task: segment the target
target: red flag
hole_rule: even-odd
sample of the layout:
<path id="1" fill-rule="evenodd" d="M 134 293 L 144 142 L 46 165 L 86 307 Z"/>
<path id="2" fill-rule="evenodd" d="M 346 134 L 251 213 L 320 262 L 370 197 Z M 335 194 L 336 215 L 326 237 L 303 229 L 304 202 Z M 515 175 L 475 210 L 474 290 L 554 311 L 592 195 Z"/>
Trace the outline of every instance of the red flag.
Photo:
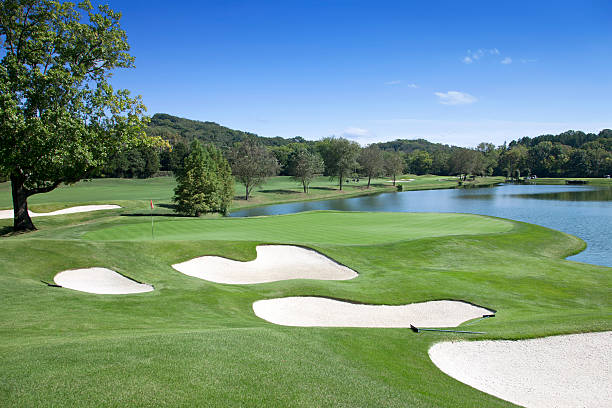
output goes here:
<path id="1" fill-rule="evenodd" d="M 151 210 L 154 209 L 154 205 L 152 200 L 150 200 L 150 204 Z"/>

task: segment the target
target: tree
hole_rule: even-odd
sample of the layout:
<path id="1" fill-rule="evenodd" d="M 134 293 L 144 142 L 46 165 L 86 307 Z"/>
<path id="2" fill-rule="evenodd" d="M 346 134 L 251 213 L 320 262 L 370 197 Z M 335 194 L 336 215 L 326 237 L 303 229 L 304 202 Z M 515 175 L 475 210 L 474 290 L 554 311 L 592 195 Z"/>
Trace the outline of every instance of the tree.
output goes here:
<path id="1" fill-rule="evenodd" d="M 409 165 L 410 171 L 418 175 L 423 175 L 429 173 L 433 164 L 433 160 L 430 154 L 425 151 L 419 150 L 415 150 L 409 157 Z"/>
<path id="2" fill-rule="evenodd" d="M 316 152 L 312 152 L 305 148 L 301 148 L 292 154 L 293 157 L 290 159 L 294 164 L 292 179 L 301 183 L 302 184 L 304 193 L 308 193 L 309 185 L 311 182 L 317 175 L 322 173 L 324 169 L 324 164 L 322 158 Z"/>
<path id="3" fill-rule="evenodd" d="M 370 186 L 371 178 L 379 176 L 383 172 L 384 164 L 383 152 L 375 145 L 371 145 L 366 148 L 362 149 L 359 156 L 358 161 L 364 173 L 368 178 L 367 188 L 371 187 Z"/>
<path id="4" fill-rule="evenodd" d="M 361 148 L 357 143 L 348 140 L 344 138 L 329 137 L 323 139 L 317 143 L 317 148 L 323 159 L 325 166 L 325 173 L 332 179 L 339 178 L 339 189 L 342 190 L 344 177 L 354 172 L 358 165 L 357 159 Z"/>
<path id="5" fill-rule="evenodd" d="M 5 0 L 0 3 L 0 39 L 2 59 L 0 63 L 0 173 L 8 174 L 11 181 L 14 215 L 14 231 L 35 230 L 28 212 L 28 196 L 53 190 L 62 183 L 73 183 L 89 175 L 97 168 L 105 164 L 117 151 L 142 144 L 152 144 L 155 139 L 147 137 L 144 131 L 146 120 L 142 115 L 145 109 L 140 97 L 132 98 L 127 90 L 114 90 L 109 81 L 112 69 L 133 67 L 134 58 L 129 54 L 126 34 L 119 26 L 120 14 L 105 6 L 99 6 L 97 13 L 87 1 L 76 7 L 71 3 L 63 3 L 47 0 Z"/>
<path id="6" fill-rule="evenodd" d="M 260 144 L 253 138 L 249 137 L 242 142 L 235 145 L 230 152 L 230 160 L 233 173 L 238 181 L 245 186 L 245 200 L 248 200 L 250 194 L 253 188 L 264 183 L 267 178 L 277 174 L 279 170 L 279 165 L 273 154 L 264 146 Z"/>
<path id="7" fill-rule="evenodd" d="M 388 176 L 392 177 L 394 187 L 396 184 L 396 176 L 402 174 L 405 168 L 405 161 L 402 152 L 386 152 L 384 156 L 384 168 L 387 175 Z"/>
<path id="8" fill-rule="evenodd" d="M 527 168 L 527 148 L 522 145 L 516 145 L 510 149 L 505 151 L 500 158 L 500 161 L 507 173 L 507 178 L 514 178 L 518 181 L 520 179 L 521 171 Z"/>
<path id="9" fill-rule="evenodd" d="M 204 213 L 217 212 L 227 215 L 233 198 L 233 179 L 229 164 L 221 152 L 211 145 L 204 148 L 199 141 L 194 140 L 191 145 L 191 152 L 184 162 L 183 171 L 176 177 L 177 183 L 173 200 L 176 204 L 176 210 L 180 213 L 188 215 L 199 216 Z"/>
<path id="10" fill-rule="evenodd" d="M 465 180 L 469 174 L 473 174 L 481 167 L 482 161 L 482 156 L 478 151 L 464 148 L 457 148 L 451 155 L 449 159 L 449 168 L 452 174 L 459 175 L 460 179 Z"/>

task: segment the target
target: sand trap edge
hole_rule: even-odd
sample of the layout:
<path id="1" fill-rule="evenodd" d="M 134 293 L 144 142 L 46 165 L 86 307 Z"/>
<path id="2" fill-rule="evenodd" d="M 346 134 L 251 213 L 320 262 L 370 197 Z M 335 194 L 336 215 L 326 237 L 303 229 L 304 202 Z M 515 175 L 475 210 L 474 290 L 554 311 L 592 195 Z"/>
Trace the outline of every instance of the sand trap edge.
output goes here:
<path id="1" fill-rule="evenodd" d="M 355 270 L 316 250 L 302 245 L 278 244 L 264 244 L 256 246 L 256 258 L 249 261 L 241 261 L 219 256 L 204 256 L 193 258 L 183 262 L 172 264 L 172 268 L 183 274 L 216 283 L 241 285 L 267 283 L 289 280 L 301 279 L 324 280 L 349 280 L 360 276 Z M 281 251 L 274 255 L 272 251 Z M 224 272 L 219 272 L 220 268 Z M 228 273 L 228 269 L 233 271 Z"/>
<path id="2" fill-rule="evenodd" d="M 447 341 L 437 343 L 429 348 L 428 355 L 433 364 L 444 374 L 470 387 L 517 405 L 529 407 L 561 407 L 612 406 L 612 358 L 612 331 L 606 331 L 542 337 L 541 338 L 518 340 Z"/>
<path id="3" fill-rule="evenodd" d="M 253 311 L 256 316 L 273 324 L 297 327 L 347 327 L 370 328 L 408 328 L 412 325 L 420 327 L 456 327 L 463 323 L 495 312 L 494 310 L 459 300 L 437 300 L 399 305 L 378 305 L 318 296 L 294 296 L 288 297 L 258 300 L 252 304 Z"/>
<path id="4" fill-rule="evenodd" d="M 53 279 L 55 286 L 45 282 L 48 285 L 74 290 L 87 293 L 116 295 L 133 294 L 150 292 L 154 290 L 154 286 L 149 284 L 143 283 L 110 269 L 99 267 L 93 267 L 89 268 L 85 268 L 66 270 L 60 272 L 55 275 Z"/>

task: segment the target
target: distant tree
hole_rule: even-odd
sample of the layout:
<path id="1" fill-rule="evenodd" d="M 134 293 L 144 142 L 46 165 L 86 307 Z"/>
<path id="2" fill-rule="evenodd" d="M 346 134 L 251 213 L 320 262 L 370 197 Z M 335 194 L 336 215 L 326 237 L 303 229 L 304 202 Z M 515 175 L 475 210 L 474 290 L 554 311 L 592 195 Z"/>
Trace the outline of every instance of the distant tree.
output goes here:
<path id="1" fill-rule="evenodd" d="M 418 175 L 422 175 L 426 174 L 430 172 L 433 161 L 432 157 L 428 152 L 420 150 L 416 150 L 408 156 L 409 168 L 411 172 Z"/>
<path id="2" fill-rule="evenodd" d="M 169 155 L 169 170 L 173 172 L 176 175 L 180 174 L 183 168 L 184 162 L 186 158 L 189 154 L 189 147 L 185 144 L 181 142 L 174 145 Z"/>
<path id="3" fill-rule="evenodd" d="M 401 175 L 405 168 L 405 160 L 401 152 L 385 152 L 384 157 L 384 169 L 387 176 L 392 177 L 394 187 L 396 184 L 396 179 L 397 175 Z"/>
<path id="4" fill-rule="evenodd" d="M 324 168 L 324 164 L 322 159 L 318 153 L 310 151 L 304 147 L 296 151 L 291 159 L 294 164 L 293 169 L 292 179 L 301 183 L 302 184 L 304 193 L 308 193 L 310 184 L 315 177 L 323 172 Z"/>
<path id="5" fill-rule="evenodd" d="M 362 149 L 361 150 L 358 160 L 360 166 L 363 173 L 367 176 L 368 180 L 367 188 L 370 188 L 371 178 L 376 177 L 383 173 L 384 169 L 384 161 L 383 152 L 375 145 L 371 145 L 367 147 Z"/>
<path id="6" fill-rule="evenodd" d="M 323 139 L 317 143 L 317 149 L 322 157 L 325 165 L 325 173 L 332 179 L 338 178 L 339 182 L 339 189 L 342 190 L 344 178 L 353 173 L 359 165 L 357 161 L 361 147 L 356 143 L 343 138 L 329 137 Z"/>
<path id="7" fill-rule="evenodd" d="M 454 150 L 449 159 L 449 169 L 451 170 L 451 174 L 458 175 L 462 180 L 466 180 L 468 175 L 472 174 L 476 174 L 477 170 L 482 167 L 482 156 L 479 151 L 463 148 Z"/>
<path id="8" fill-rule="evenodd" d="M 104 165 L 119 150 L 154 142 L 144 132 L 147 120 L 142 115 L 145 109 L 139 97 L 133 99 L 127 90 L 114 90 L 109 82 L 112 69 L 133 67 L 134 58 L 128 53 L 129 47 L 126 34 L 119 26 L 120 14 L 101 4 L 96 12 L 87 1 L 76 7 L 73 3 L 43 0 L 0 2 L 0 145 L 0 172 L 10 175 L 14 213 L 14 230 L 19 231 L 36 229 L 28 213 L 27 199 L 34 194 L 49 192 L 62 183 L 73 183 L 92 174 L 96 169 Z"/>
<path id="9" fill-rule="evenodd" d="M 500 158 L 500 161 L 503 167 L 506 171 L 508 178 L 514 178 L 519 181 L 521 174 L 521 170 L 527 169 L 527 148 L 522 145 L 515 145 L 515 146 L 505 151 Z"/>
<path id="10" fill-rule="evenodd" d="M 204 148 L 199 141 L 194 140 L 191 145 L 189 156 L 185 160 L 183 170 L 177 176 L 177 185 L 173 199 L 176 204 L 176 210 L 180 213 L 199 217 L 203 213 L 216 212 L 228 215 L 233 195 L 233 179 L 229 164 L 221 152 L 211 145 Z"/>
<path id="11" fill-rule="evenodd" d="M 238 181 L 245 186 L 245 200 L 248 200 L 253 188 L 264 183 L 268 177 L 276 175 L 279 170 L 279 164 L 272 152 L 253 138 L 246 138 L 245 140 L 237 144 L 231 149 L 229 154 L 232 171 Z"/>

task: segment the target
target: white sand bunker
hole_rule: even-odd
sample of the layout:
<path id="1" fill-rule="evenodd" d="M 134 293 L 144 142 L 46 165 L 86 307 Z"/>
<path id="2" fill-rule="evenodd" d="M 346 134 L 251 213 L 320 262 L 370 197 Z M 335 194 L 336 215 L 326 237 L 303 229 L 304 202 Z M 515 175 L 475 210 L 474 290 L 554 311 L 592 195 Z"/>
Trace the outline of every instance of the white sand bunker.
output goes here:
<path id="1" fill-rule="evenodd" d="M 272 323 L 289 326 L 316 327 L 367 327 L 390 328 L 408 328 L 412 324 L 418 327 L 454 327 L 466 321 L 491 313 L 490 310 L 472 305 L 464 302 L 443 300 L 396 306 L 355 304 L 321 297 L 287 297 L 282 298 L 257 301 L 253 303 L 253 310 L 257 316 Z"/>
<path id="2" fill-rule="evenodd" d="M 218 283 L 235 284 L 251 284 L 293 279 L 344 280 L 355 278 L 358 274 L 347 267 L 341 265 L 315 251 L 295 246 L 281 245 L 264 245 L 256 247 L 257 257 L 254 261 L 246 262 L 236 261 L 221 257 L 213 256 L 207 256 L 196 258 L 182 263 L 171 265 L 174 269 L 187 275 Z"/>
<path id="3" fill-rule="evenodd" d="M 86 212 L 102 210 L 117 209 L 122 207 L 116 205 L 86 205 L 80 206 L 71 207 L 51 212 L 43 213 L 36 213 L 28 210 L 30 217 L 50 216 L 68 214 Z M 11 219 L 14 217 L 14 213 L 13 208 L 9 210 L 0 210 L 0 219 Z"/>
<path id="4" fill-rule="evenodd" d="M 442 371 L 460 381 L 477 389 L 516 404 L 531 407 L 612 407 L 612 332 L 602 332 L 549 337 L 531 340 L 513 341 L 493 341 L 449 342 L 436 344 L 429 351 L 430 358 Z"/>
<path id="5" fill-rule="evenodd" d="M 153 286 L 136 282 L 123 276 L 116 272 L 105 268 L 94 267 L 93 268 L 69 270 L 58 273 L 54 278 L 55 283 L 63 287 L 80 291 L 97 294 L 131 294 L 136 293 L 149 292 L 154 290 Z"/>

